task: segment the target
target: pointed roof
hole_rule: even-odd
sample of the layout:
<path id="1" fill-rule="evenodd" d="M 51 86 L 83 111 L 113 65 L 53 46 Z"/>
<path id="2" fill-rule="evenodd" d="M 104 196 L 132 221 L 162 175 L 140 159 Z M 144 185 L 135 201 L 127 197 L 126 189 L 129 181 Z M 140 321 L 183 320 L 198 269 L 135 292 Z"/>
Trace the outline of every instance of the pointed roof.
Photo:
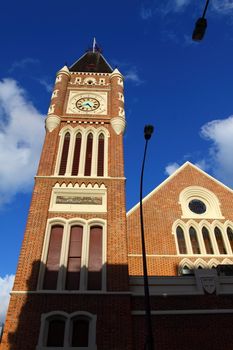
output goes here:
<path id="1" fill-rule="evenodd" d="M 93 50 L 89 50 L 81 57 L 74 63 L 68 69 L 72 72 L 86 72 L 105 73 L 112 73 L 113 71 L 112 67 L 110 66 L 103 56 L 100 51 Z"/>
<path id="2" fill-rule="evenodd" d="M 223 188 L 232 193 L 233 193 L 233 191 L 232 189 L 213 177 L 195 165 L 188 161 L 181 166 L 173 173 L 160 184 L 153 190 L 147 195 L 143 198 L 143 203 L 145 202 L 153 196 L 158 190 L 164 186 L 174 178 L 187 167 L 189 167 L 193 168 L 200 173 L 207 177 L 212 181 L 219 185 Z M 137 203 L 136 205 L 127 212 L 127 216 L 130 216 L 140 205 L 140 203 Z"/>

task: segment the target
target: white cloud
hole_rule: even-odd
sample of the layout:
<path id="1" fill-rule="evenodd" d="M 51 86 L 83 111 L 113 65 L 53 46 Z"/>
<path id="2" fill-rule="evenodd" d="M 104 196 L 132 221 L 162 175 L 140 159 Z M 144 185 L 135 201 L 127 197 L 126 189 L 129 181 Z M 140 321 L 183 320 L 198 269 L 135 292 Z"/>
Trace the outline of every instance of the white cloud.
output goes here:
<path id="1" fill-rule="evenodd" d="M 38 160 L 40 154 L 44 131 L 44 122 L 42 116 L 27 98 L 24 90 L 19 86 L 15 80 L 9 79 L 5 79 L 0 82 L 0 171 L 0 205 L 9 202 L 16 193 L 21 192 L 27 192 L 30 188 L 36 171 Z"/>
<path id="2" fill-rule="evenodd" d="M 10 295 L 9 294 L 13 286 L 14 280 L 15 275 L 6 275 L 4 278 L 0 277 L 0 306 L 1 304 L 0 311 L 0 323 L 4 323 L 7 310 L 9 302 Z"/>
<path id="3" fill-rule="evenodd" d="M 45 87 L 46 91 L 50 93 L 52 92 L 53 88 L 53 84 L 48 82 L 45 78 L 40 78 L 42 79 L 37 79 L 40 84 L 44 87 Z"/>
<path id="4" fill-rule="evenodd" d="M 170 176 L 170 175 L 176 171 L 180 166 L 178 163 L 174 162 L 175 163 L 171 163 L 167 165 L 165 169 L 165 173 Z"/>
<path id="5" fill-rule="evenodd" d="M 233 186 L 233 115 L 225 119 L 212 121 L 204 125 L 201 129 L 201 136 L 208 140 L 212 142 L 209 151 L 209 159 L 206 160 L 207 164 L 211 164 L 210 165 L 215 176 L 217 176 L 220 180 L 224 182 L 230 186 Z"/>
<path id="6" fill-rule="evenodd" d="M 232 13 L 233 11 L 233 0 L 213 0 L 212 3 L 212 8 L 219 13 L 226 14 Z"/>
<path id="7" fill-rule="evenodd" d="M 9 70 L 9 72 L 13 72 L 14 70 L 21 69 L 25 69 L 28 65 L 33 64 L 38 64 L 40 60 L 32 58 L 28 57 L 29 58 L 25 58 L 19 61 L 14 62 Z"/>
<path id="8" fill-rule="evenodd" d="M 138 74 L 137 70 L 134 68 L 129 69 L 125 74 L 124 77 L 126 81 L 127 81 L 127 80 L 132 82 L 136 84 L 137 85 L 139 85 L 143 83 L 143 79 L 142 81 Z"/>
<path id="9" fill-rule="evenodd" d="M 144 20 L 146 20 L 152 17 L 153 13 L 152 9 L 149 7 L 146 8 L 144 5 L 142 5 L 140 13 L 141 18 Z"/>

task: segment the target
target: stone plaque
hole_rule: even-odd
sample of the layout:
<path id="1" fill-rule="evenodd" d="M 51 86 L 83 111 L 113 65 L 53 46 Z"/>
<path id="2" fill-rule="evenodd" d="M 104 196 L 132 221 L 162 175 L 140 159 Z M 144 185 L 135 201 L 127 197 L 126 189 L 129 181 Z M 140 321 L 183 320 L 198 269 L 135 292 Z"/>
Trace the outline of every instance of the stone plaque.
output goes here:
<path id="1" fill-rule="evenodd" d="M 98 196 L 62 196 L 60 195 L 56 197 L 56 204 L 70 204 L 91 205 L 102 205 L 102 197 Z"/>

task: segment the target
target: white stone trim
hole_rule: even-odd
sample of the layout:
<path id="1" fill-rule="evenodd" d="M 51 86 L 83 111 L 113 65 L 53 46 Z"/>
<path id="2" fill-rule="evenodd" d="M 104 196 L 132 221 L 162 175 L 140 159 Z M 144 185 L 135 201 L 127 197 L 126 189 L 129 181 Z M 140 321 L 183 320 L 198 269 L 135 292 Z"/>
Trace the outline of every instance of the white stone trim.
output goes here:
<path id="1" fill-rule="evenodd" d="M 192 261 L 187 258 L 185 258 L 180 261 L 178 269 L 179 273 L 180 273 L 183 267 L 186 266 L 191 270 L 193 269 L 195 270 L 199 268 L 197 267 L 200 267 L 204 269 L 210 269 L 217 266 L 218 265 L 233 265 L 233 259 L 225 258 L 225 259 L 221 261 L 217 260 L 217 258 L 213 258 L 207 261 L 200 257 L 194 261 Z"/>
<path id="2" fill-rule="evenodd" d="M 108 93 L 107 91 L 99 90 L 94 91 L 86 90 L 70 90 L 67 104 L 66 113 L 67 114 L 74 114 L 90 116 L 95 115 L 107 115 L 108 105 Z M 77 108 L 76 103 L 80 98 L 87 98 L 85 97 L 89 97 L 97 99 L 99 102 L 99 106 L 97 109 L 93 110 L 87 110 L 83 111 Z M 87 79 L 91 79 L 93 78 L 89 78 Z"/>
<path id="3" fill-rule="evenodd" d="M 57 160 L 55 170 L 55 176 L 59 176 L 59 171 L 61 159 L 64 140 L 66 132 L 70 132 L 70 141 L 68 157 L 67 162 L 65 175 L 63 176 L 69 177 L 73 177 L 71 174 L 74 155 L 74 151 L 76 136 L 80 132 L 82 136 L 79 167 L 78 175 L 73 175 L 76 177 L 84 177 L 85 162 L 86 156 L 87 137 L 91 132 L 93 136 L 92 154 L 91 177 L 97 177 L 98 148 L 98 139 L 100 134 L 104 134 L 104 172 L 103 176 L 106 177 L 108 173 L 108 140 L 110 135 L 107 129 L 102 126 L 98 128 L 94 128 L 93 126 L 89 126 L 85 128 L 79 125 L 73 128 L 69 125 L 67 125 L 59 132 L 60 140 L 58 148 Z"/>
<path id="4" fill-rule="evenodd" d="M 221 205 L 217 197 L 214 193 L 207 189 L 200 186 L 189 186 L 184 189 L 180 194 L 179 199 L 179 204 L 181 205 L 182 213 L 182 218 L 192 218 L 203 219 L 201 218 L 210 219 L 224 219 L 224 218 L 221 213 L 220 206 Z M 197 214 L 192 212 L 189 208 L 188 204 L 192 199 L 197 199 L 202 201 L 206 206 L 206 212 L 201 214 Z"/>
<path id="5" fill-rule="evenodd" d="M 61 348 L 64 349 L 70 350 L 74 349 L 71 345 L 70 342 L 72 331 L 72 320 L 76 318 L 85 318 L 89 320 L 89 328 L 88 347 L 76 347 L 74 348 L 80 350 L 97 350 L 96 341 L 96 326 L 97 316 L 86 311 L 79 311 L 69 314 L 63 311 L 59 311 L 57 310 L 41 315 L 41 323 L 39 337 L 38 346 L 37 344 L 36 350 L 58 350 L 62 347 L 49 347 L 45 346 L 48 334 L 49 319 L 60 317 L 64 319 L 65 323 L 64 346 Z"/>
<path id="6" fill-rule="evenodd" d="M 95 225 L 98 225 L 102 227 L 102 291 L 106 291 L 107 281 L 106 283 L 106 278 L 107 253 L 106 255 L 107 247 L 107 222 L 103 219 L 97 218 L 86 220 L 79 218 L 65 219 L 61 217 L 54 218 L 48 219 L 47 224 L 44 241 L 41 259 L 41 263 L 38 280 L 37 287 L 37 291 L 43 290 L 43 284 L 48 252 L 50 239 L 51 229 L 53 225 L 63 225 L 63 234 L 61 251 L 58 277 L 57 286 L 57 290 L 60 291 L 65 290 L 65 286 L 67 266 L 68 259 L 69 243 L 71 226 L 75 225 L 79 225 L 83 227 L 82 252 L 81 264 L 80 277 L 80 286 L 79 291 L 86 291 L 87 289 L 88 266 L 89 248 L 90 232 L 90 228 Z"/>
<path id="7" fill-rule="evenodd" d="M 231 314 L 233 313 L 233 309 L 185 309 L 181 310 L 160 310 L 154 311 L 156 310 L 151 310 L 151 314 L 154 315 L 185 315 L 192 314 L 190 315 L 213 314 Z M 134 310 L 130 313 L 134 316 L 141 316 L 145 315 L 145 311 L 141 310 Z"/>
<path id="8" fill-rule="evenodd" d="M 178 256 L 185 256 L 189 255 L 210 257 L 216 255 L 223 257 L 232 256 L 233 254 L 227 234 L 227 227 L 231 227 L 233 230 L 233 223 L 228 220 L 222 224 L 219 220 L 215 220 L 211 223 L 206 220 L 202 220 L 199 222 L 197 222 L 192 219 L 184 223 L 181 219 L 177 219 L 174 223 L 172 227 L 172 234 L 174 235 L 176 248 Z M 189 233 L 189 229 L 192 225 L 196 231 L 198 240 L 201 253 L 199 254 L 193 254 Z M 176 230 L 179 225 L 183 229 L 186 245 L 187 250 L 187 254 L 180 254 L 178 244 Z M 202 230 L 203 226 L 207 228 L 209 232 L 209 235 L 213 250 L 213 254 L 207 254 L 202 234 Z M 227 254 L 220 254 L 214 232 L 215 227 L 217 227 L 220 229 Z"/>
<path id="9" fill-rule="evenodd" d="M 64 177 L 73 177 L 71 174 L 73 161 L 76 136 L 80 132 L 82 136 L 80 155 L 80 158 L 78 175 L 73 175 L 76 177 L 85 177 L 84 174 L 85 166 L 86 152 L 87 138 L 90 132 L 93 136 L 92 158 L 91 175 L 89 176 L 99 178 L 97 175 L 98 149 L 98 138 L 100 134 L 104 134 L 104 172 L 103 177 L 106 177 L 108 173 L 108 139 L 110 135 L 107 129 L 102 126 L 98 128 L 94 128 L 93 126 L 89 126 L 85 128 L 79 125 L 74 128 L 67 124 L 59 133 L 60 139 L 58 150 L 57 159 L 55 169 L 55 176 L 59 176 L 59 171 L 62 153 L 64 140 L 66 132 L 70 132 L 70 142 L 66 170 Z"/>
<path id="10" fill-rule="evenodd" d="M 80 186 L 76 183 L 73 187 L 72 184 L 62 184 L 61 187 L 58 183 L 53 187 L 51 195 L 49 211 L 54 212 L 52 211 L 59 212 L 66 212 L 87 213 L 91 212 L 100 213 L 105 213 L 107 210 L 107 191 L 106 187 L 102 184 L 101 186 L 88 184 L 88 185 L 83 184 Z M 70 197 L 95 196 L 102 200 L 102 204 L 72 204 L 66 203 L 62 204 L 56 203 L 57 197 L 59 196 Z"/>
<path id="11" fill-rule="evenodd" d="M 198 167 L 191 163 L 187 161 L 173 173 L 160 184 L 146 196 L 143 199 L 143 203 L 147 201 L 152 196 L 157 192 L 164 186 L 168 183 L 188 166 L 193 168 L 208 178 L 212 181 L 231 193 L 233 194 L 233 190 L 216 179 L 202 170 Z M 140 205 L 140 203 L 137 203 L 136 205 L 127 212 L 127 216 L 128 216 L 134 212 Z"/>

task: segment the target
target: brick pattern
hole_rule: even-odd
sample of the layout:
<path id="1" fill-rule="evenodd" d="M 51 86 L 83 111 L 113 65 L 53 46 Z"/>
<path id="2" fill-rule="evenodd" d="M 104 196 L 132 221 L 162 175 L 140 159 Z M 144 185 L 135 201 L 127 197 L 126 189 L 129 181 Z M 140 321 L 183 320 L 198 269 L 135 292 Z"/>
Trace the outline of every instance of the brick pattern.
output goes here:
<path id="1" fill-rule="evenodd" d="M 148 258 L 148 271 L 150 275 L 166 275 L 170 276 L 177 275 L 177 265 L 185 256 L 179 257 L 177 254 L 174 235 L 172 233 L 172 226 L 174 222 L 182 217 L 181 207 L 179 203 L 179 195 L 182 190 L 189 186 L 201 186 L 213 192 L 218 198 L 220 202 L 222 214 L 225 218 L 219 222 L 225 222 L 225 220 L 233 221 L 233 194 L 225 188 L 200 172 L 189 164 L 184 169 L 163 186 L 148 199 L 144 202 L 143 206 L 145 233 L 146 248 L 147 254 L 155 256 Z M 129 252 L 129 270 L 131 275 L 138 275 L 142 274 L 141 258 L 133 255 L 141 254 L 140 222 L 139 207 L 127 216 L 127 231 Z M 177 257 L 157 257 L 156 255 L 177 255 Z M 214 257 L 212 254 L 209 258 L 202 258 L 207 261 Z M 197 254 L 194 259 L 189 259 L 194 261 L 200 256 Z M 186 219 L 181 219 L 185 222 L 189 221 Z M 206 220 L 211 222 L 214 220 Z M 223 260 L 220 257 L 219 261 Z"/>

